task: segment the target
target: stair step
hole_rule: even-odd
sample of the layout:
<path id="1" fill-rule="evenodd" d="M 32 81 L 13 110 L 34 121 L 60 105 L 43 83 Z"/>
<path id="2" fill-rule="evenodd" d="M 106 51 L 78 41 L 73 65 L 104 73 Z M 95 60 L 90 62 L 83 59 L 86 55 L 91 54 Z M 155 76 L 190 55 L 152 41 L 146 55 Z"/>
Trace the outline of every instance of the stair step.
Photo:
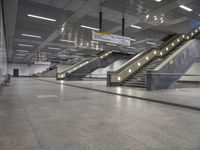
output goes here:
<path id="1" fill-rule="evenodd" d="M 147 81 L 145 80 L 139 80 L 131 79 L 133 80 L 128 80 L 124 82 L 129 82 L 134 83 L 132 82 L 137 83 L 135 82 L 140 83 L 145 83 Z"/>
<path id="2" fill-rule="evenodd" d="M 146 85 L 136 84 L 134 84 L 124 83 L 123 86 L 128 86 L 135 87 L 146 88 Z"/>

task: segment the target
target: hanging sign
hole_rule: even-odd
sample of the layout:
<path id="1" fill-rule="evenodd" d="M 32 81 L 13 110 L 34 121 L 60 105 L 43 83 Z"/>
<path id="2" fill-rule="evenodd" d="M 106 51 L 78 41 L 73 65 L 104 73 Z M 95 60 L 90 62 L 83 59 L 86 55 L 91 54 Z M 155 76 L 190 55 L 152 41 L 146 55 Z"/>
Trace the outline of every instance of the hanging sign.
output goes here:
<path id="1" fill-rule="evenodd" d="M 125 46 L 130 46 L 131 42 L 129 37 L 121 36 L 113 34 L 112 34 L 105 32 L 100 32 L 92 31 L 92 39 L 98 41 L 102 42 L 106 42 L 120 45 Z"/>

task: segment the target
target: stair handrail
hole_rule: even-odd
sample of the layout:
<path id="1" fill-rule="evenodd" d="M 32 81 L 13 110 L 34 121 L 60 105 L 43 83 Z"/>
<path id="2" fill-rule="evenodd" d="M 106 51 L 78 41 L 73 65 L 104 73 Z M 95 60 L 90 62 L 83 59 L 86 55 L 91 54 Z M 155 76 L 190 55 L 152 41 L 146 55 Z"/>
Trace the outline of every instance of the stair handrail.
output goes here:
<path id="1" fill-rule="evenodd" d="M 84 59 L 77 63 L 69 67 L 65 70 L 57 74 L 63 74 L 67 72 L 69 70 L 70 70 L 75 67 L 85 62 L 86 61 L 90 61 L 90 59 L 86 59 L 88 58 Z"/>
<path id="2" fill-rule="evenodd" d="M 160 57 L 164 56 L 175 47 L 181 43 L 182 42 L 186 40 L 188 40 L 194 36 L 199 32 L 200 28 L 199 26 L 198 29 L 196 28 L 191 31 L 188 35 L 180 35 L 176 38 L 172 40 L 168 40 L 172 42 L 165 42 L 164 47 L 157 50 L 156 50 L 151 49 L 151 51 L 147 51 L 150 52 L 145 55 L 142 55 L 142 54 L 135 57 L 128 62 L 116 71 L 108 72 L 107 75 L 108 79 L 107 80 L 107 84 L 110 85 L 111 85 L 112 80 L 116 82 L 114 83 L 121 83 L 125 80 L 131 75 L 135 73 L 137 71 L 147 63 L 153 59 L 155 57 Z M 137 64 L 138 66 L 136 67 L 134 66 L 134 70 L 133 71 L 130 69 L 128 68 L 133 68 L 133 65 L 135 65 Z M 144 58 L 145 56 L 148 57 L 148 59 L 145 60 Z M 143 60 L 146 62 L 140 61 L 142 62 L 138 62 L 138 60 Z M 153 50 L 154 56 L 152 56 L 152 51 Z M 125 73 L 126 77 L 123 76 L 124 75 Z M 150 56 L 151 56 L 150 58 L 149 60 L 149 55 Z M 122 75 L 123 77 L 120 76 L 120 74 Z M 126 73 L 123 72 L 126 71 Z M 112 78 L 113 75 L 113 80 Z M 166 44 L 167 43 L 169 44 Z"/>
<path id="3" fill-rule="evenodd" d="M 166 44 L 170 43 L 170 42 L 176 38 L 178 38 L 176 37 L 180 35 L 178 34 L 175 35 L 167 41 L 166 42 L 161 44 L 161 45 L 156 48 L 151 48 L 146 51 L 140 53 L 135 56 L 131 59 L 125 63 L 119 68 L 117 69 L 119 70 L 113 71 L 109 71 L 109 73 L 112 73 L 110 74 L 115 73 L 121 72 L 124 68 L 125 68 L 130 65 L 134 62 L 138 60 L 139 59 L 153 50 L 157 49 L 161 49 L 161 48 L 166 46 Z"/>

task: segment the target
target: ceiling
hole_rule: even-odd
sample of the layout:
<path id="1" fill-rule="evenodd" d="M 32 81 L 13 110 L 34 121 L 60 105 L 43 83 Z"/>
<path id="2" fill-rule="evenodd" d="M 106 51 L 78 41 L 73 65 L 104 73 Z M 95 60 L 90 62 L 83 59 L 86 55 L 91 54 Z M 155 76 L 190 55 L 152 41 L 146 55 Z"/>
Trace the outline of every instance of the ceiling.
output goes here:
<path id="1" fill-rule="evenodd" d="M 8 35 L 13 35 L 11 40 L 8 41 L 9 51 L 9 62 L 22 63 L 31 63 L 39 59 L 46 59 L 51 61 L 72 64 L 86 57 L 93 57 L 101 50 L 112 50 L 119 51 L 123 53 L 136 54 L 142 51 L 150 48 L 155 45 L 148 44 L 148 42 L 155 43 L 158 45 L 162 43 L 162 39 L 170 34 L 179 33 L 186 33 L 199 24 L 200 24 L 200 9 L 200 0 L 162 0 L 161 2 L 157 2 L 154 0 L 102 0 L 102 2 L 99 0 L 21 0 L 17 1 L 17 14 L 11 18 L 8 19 L 15 20 L 14 29 L 9 31 Z M 131 47 L 117 46 L 110 46 L 105 43 L 92 43 L 91 30 L 79 27 L 82 25 L 98 28 L 99 26 L 99 17 L 100 5 L 103 13 L 103 31 L 119 35 L 121 35 L 122 23 L 122 15 L 125 19 L 125 36 L 129 37 L 136 40 L 131 42 Z M 56 19 L 54 22 L 28 17 L 28 14 L 32 14 L 49 18 Z M 185 5 L 193 9 L 193 12 L 188 12 L 178 7 L 181 4 Z M 26 37 L 21 34 L 28 34 L 41 36 L 41 38 Z M 76 39 L 76 43 L 59 41 L 62 39 L 73 41 Z M 136 25 L 142 28 L 142 29 L 133 28 L 129 25 Z M 19 44 L 32 45 L 32 47 L 23 46 Z M 165 21 L 162 23 L 160 22 L 161 17 Z M 155 21 L 155 15 L 158 19 Z"/>

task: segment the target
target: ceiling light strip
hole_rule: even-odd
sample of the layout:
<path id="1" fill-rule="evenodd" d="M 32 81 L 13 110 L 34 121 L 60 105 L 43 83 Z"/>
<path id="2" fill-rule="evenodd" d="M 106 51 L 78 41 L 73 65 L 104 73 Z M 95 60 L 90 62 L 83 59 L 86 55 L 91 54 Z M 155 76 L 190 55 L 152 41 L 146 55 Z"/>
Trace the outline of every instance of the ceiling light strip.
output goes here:
<path id="1" fill-rule="evenodd" d="M 56 22 L 56 20 L 51 18 L 44 17 L 31 14 L 28 14 L 29 17 L 40 19 L 49 21 L 54 22 Z"/>
<path id="2" fill-rule="evenodd" d="M 20 34 L 23 36 L 36 38 L 42 38 L 42 36 L 35 35 L 29 34 Z"/>

